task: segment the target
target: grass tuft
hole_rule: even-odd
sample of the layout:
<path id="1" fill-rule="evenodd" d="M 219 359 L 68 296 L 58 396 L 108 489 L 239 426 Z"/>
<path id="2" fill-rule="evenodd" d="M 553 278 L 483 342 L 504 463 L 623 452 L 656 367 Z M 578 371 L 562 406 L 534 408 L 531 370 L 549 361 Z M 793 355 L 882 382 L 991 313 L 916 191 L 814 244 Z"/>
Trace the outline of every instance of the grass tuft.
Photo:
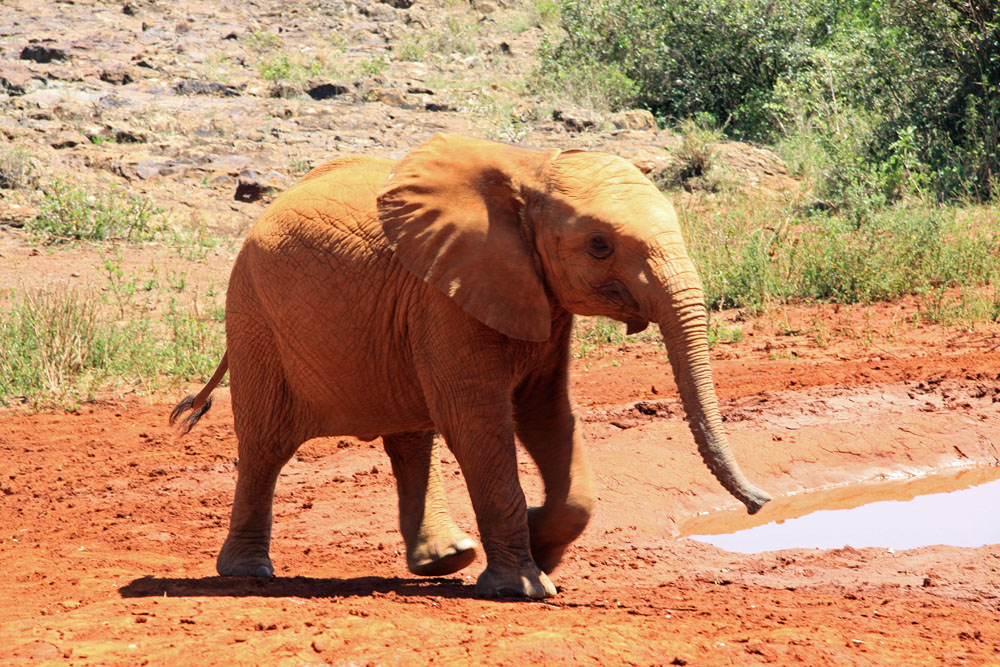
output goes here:
<path id="1" fill-rule="evenodd" d="M 210 295 L 194 295 L 188 300 L 173 295 L 162 319 L 156 316 L 151 308 L 132 303 L 134 281 L 124 281 L 128 289 L 119 288 L 112 304 L 95 293 L 60 287 L 8 295 L 0 307 L 0 405 L 27 405 L 36 410 L 54 406 L 69 408 L 94 398 L 100 391 L 120 391 L 122 386 L 148 393 L 173 387 L 182 382 L 200 379 L 210 374 L 225 350 L 221 311 Z M 112 274 L 108 281 L 122 283 L 122 277 Z M 157 285 L 147 282 L 145 286 L 153 290 Z"/>
<path id="2" fill-rule="evenodd" d="M 26 149 L 20 146 L 11 146 L 0 150 L 0 189 L 20 189 L 27 188 L 35 182 L 35 171 L 32 161 L 31 153 Z"/>
<path id="3" fill-rule="evenodd" d="M 928 312 L 942 313 L 944 299 L 934 295 L 972 294 L 1000 283 L 1000 217 L 993 205 L 967 209 L 933 204 L 899 205 L 873 213 L 866 222 L 826 212 L 804 212 L 787 203 L 738 197 L 721 203 L 708 212 L 678 209 L 690 253 L 700 268 L 708 304 L 711 309 L 743 308 L 752 314 L 770 306 L 793 302 L 875 303 L 915 295 L 929 301 Z M 978 309 L 987 316 L 991 309 L 984 305 Z"/>

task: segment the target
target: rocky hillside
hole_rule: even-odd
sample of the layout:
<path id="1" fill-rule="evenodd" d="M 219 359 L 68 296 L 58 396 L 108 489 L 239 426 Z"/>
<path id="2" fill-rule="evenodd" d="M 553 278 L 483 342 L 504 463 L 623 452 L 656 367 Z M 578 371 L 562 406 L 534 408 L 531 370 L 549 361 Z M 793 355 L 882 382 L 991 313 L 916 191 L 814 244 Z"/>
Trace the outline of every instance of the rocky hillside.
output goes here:
<path id="1" fill-rule="evenodd" d="M 46 193 L 61 185 L 96 193 L 112 190 L 146 198 L 162 209 L 168 224 L 213 235 L 240 236 L 273 196 L 314 166 L 339 155 L 363 153 L 397 158 L 438 130 L 456 132 L 527 145 L 589 148 L 626 156 L 657 179 L 680 171 L 687 146 L 674 132 L 658 130 L 650 113 L 639 110 L 610 113 L 574 107 L 530 85 L 538 47 L 545 35 L 558 40 L 559 27 L 554 3 L 537 0 L 256 0 L 228 3 L 163 0 L 5 0 L 0 37 L 0 232 L 10 241 L 22 238 L 18 228 L 36 215 Z M 723 143 L 712 148 L 715 162 L 730 182 L 747 187 L 784 188 L 791 180 L 770 150 Z M 687 187 L 715 187 L 696 176 Z"/>

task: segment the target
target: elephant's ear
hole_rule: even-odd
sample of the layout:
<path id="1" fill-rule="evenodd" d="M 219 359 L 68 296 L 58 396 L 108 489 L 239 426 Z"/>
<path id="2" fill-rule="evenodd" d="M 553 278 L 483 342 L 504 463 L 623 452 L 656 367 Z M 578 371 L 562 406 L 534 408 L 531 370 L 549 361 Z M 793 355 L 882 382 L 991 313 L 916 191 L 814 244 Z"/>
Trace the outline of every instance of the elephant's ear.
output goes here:
<path id="1" fill-rule="evenodd" d="M 537 191 L 540 170 L 557 152 L 521 148 L 494 142 L 439 133 L 406 156 L 397 166 L 378 195 L 378 210 L 382 227 L 399 261 L 409 270 L 453 299 L 461 308 L 486 325 L 510 337 L 530 341 L 545 341 L 550 335 L 551 313 L 544 283 L 533 262 L 533 248 L 528 230 L 522 226 L 522 215 L 528 191 Z"/>

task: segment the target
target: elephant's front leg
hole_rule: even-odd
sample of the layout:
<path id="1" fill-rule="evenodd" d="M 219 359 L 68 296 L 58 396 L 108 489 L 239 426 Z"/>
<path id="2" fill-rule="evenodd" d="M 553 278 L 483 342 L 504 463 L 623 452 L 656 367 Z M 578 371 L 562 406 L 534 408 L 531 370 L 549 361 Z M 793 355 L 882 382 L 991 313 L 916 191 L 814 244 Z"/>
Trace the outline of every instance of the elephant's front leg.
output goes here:
<path id="1" fill-rule="evenodd" d="M 477 580 L 476 593 L 485 597 L 506 596 L 541 598 L 555 595 L 555 588 L 531 557 L 525 498 L 518 479 L 513 423 L 510 414 L 510 402 L 501 389 L 493 396 L 483 396 L 488 384 L 477 380 L 470 384 L 460 383 L 451 386 L 447 396 L 437 396 L 431 408 L 435 421 L 462 468 L 476 516 L 482 545 L 487 557 L 487 567 Z"/>
<path id="2" fill-rule="evenodd" d="M 472 563 L 476 556 L 474 541 L 455 524 L 448 510 L 441 478 L 439 447 L 431 431 L 383 435 L 383 444 L 390 459 L 396 480 L 399 499 L 400 528 L 406 545 L 407 566 L 412 573 L 425 576 L 439 576 L 457 572 Z"/>
<path id="3" fill-rule="evenodd" d="M 517 435 L 538 466 L 545 486 L 545 499 L 542 507 L 533 507 L 528 511 L 532 555 L 539 567 L 546 573 L 552 572 L 559 563 L 568 545 L 582 533 L 592 513 L 594 501 L 592 475 L 585 455 L 583 439 L 571 410 L 566 387 L 566 379 L 557 375 L 527 383 L 515 396 L 515 414 Z"/>

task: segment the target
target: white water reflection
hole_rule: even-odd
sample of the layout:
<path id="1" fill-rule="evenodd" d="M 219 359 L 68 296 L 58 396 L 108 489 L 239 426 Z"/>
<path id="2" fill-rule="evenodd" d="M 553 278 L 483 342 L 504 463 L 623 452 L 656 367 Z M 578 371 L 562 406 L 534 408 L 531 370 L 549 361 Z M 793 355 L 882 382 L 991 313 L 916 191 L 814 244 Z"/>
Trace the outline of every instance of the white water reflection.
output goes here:
<path id="1" fill-rule="evenodd" d="M 1000 542 L 1000 480 L 995 480 L 960 490 L 917 496 L 907 501 L 885 500 L 847 509 L 818 510 L 797 518 L 779 519 L 766 524 L 726 534 L 710 535 L 690 535 L 690 538 L 709 543 L 730 551 L 748 553 L 795 548 L 881 547 L 903 549 L 939 544 L 966 547 L 976 547 Z"/>

